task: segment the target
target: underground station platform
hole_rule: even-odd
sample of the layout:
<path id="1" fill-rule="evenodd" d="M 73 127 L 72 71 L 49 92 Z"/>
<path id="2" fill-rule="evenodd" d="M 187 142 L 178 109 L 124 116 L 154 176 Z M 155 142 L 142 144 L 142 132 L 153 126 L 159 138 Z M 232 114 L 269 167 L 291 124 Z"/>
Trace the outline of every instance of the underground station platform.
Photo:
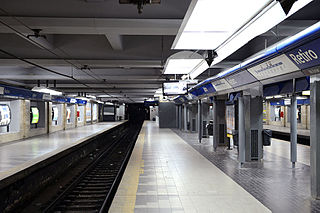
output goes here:
<path id="1" fill-rule="evenodd" d="M 320 212 L 320 0 L 244 0 L 238 1 L 198 0 L 33 0 L 22 2 L 18 0 L 1 0 L 0 11 L 0 213 L 98 213 L 254 213 L 258 212 L 295 213 Z"/>

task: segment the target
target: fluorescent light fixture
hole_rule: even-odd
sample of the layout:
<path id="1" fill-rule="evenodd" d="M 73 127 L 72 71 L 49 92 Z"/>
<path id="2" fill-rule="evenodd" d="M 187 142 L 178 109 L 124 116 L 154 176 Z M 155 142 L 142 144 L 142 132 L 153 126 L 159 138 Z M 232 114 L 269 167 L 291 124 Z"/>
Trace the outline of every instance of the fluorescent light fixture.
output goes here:
<path id="1" fill-rule="evenodd" d="M 307 99 L 307 97 L 303 97 L 299 96 L 298 95 L 297 100 L 303 100 Z"/>
<path id="2" fill-rule="evenodd" d="M 192 80 L 196 78 L 199 75 L 209 68 L 209 67 L 206 61 L 204 60 L 202 60 L 197 66 L 193 68 L 189 75 L 190 75 L 190 77 Z"/>
<path id="3" fill-rule="evenodd" d="M 218 48 L 216 50 L 218 57 L 214 61 L 211 66 L 215 65 L 223 60 L 234 52 L 236 51 L 252 39 L 261 34 L 269 30 L 273 27 L 277 25 L 288 17 L 293 14 L 312 1 L 313 0 L 299 0 L 295 2 L 295 3 L 287 16 L 285 14 L 279 2 L 273 2 L 268 6 L 258 15 L 247 24 L 236 34 Z"/>
<path id="4" fill-rule="evenodd" d="M 201 70 L 201 72 L 200 73 L 204 71 L 209 67 L 206 62 L 203 56 L 195 52 L 189 51 L 182 51 L 172 55 L 167 59 L 164 70 L 164 74 L 188 74 L 194 72 L 200 72 L 197 70 Z"/>
<path id="5" fill-rule="evenodd" d="M 253 0 L 231 1 L 205 0 L 193 0 L 177 35 L 172 48 L 177 49 L 211 49 L 215 50 L 218 56 L 211 65 L 211 67 L 220 62 L 236 51 L 255 37 L 269 30 L 300 9 L 312 1 L 313 0 L 299 0 L 295 2 L 288 15 L 285 15 L 280 3 L 278 1 L 268 0 Z"/>
<path id="6" fill-rule="evenodd" d="M 266 99 L 273 99 L 273 96 L 266 96 Z"/>
<path id="7" fill-rule="evenodd" d="M 310 96 L 310 90 L 306 90 L 308 91 L 302 91 L 302 95 L 306 96 Z"/>
<path id="8" fill-rule="evenodd" d="M 32 92 L 33 91 L 44 93 L 48 93 L 46 94 L 61 96 L 62 94 L 62 92 L 57 91 L 50 89 L 49 89 L 45 87 L 39 86 L 41 87 L 36 87 L 32 88 Z"/>
<path id="9" fill-rule="evenodd" d="M 86 101 L 90 101 L 91 100 L 85 97 L 79 96 L 74 98 Z"/>
<path id="10" fill-rule="evenodd" d="M 96 100 L 96 96 L 90 95 L 86 95 L 87 98 L 90 98 Z"/>
<path id="11" fill-rule="evenodd" d="M 274 98 L 281 98 L 285 97 L 281 95 L 278 95 L 274 96 Z"/>
<path id="12" fill-rule="evenodd" d="M 104 102 L 105 105 L 115 105 L 111 102 Z"/>
<path id="13" fill-rule="evenodd" d="M 224 1 L 218 0 L 193 0 L 191 3 L 187 13 L 174 43 L 173 46 L 174 49 L 215 49 L 223 42 L 255 16 L 265 7 L 273 1 L 271 0 L 250 0 L 232 1 L 228 0 Z"/>
<path id="14" fill-rule="evenodd" d="M 203 60 L 204 59 L 170 59 L 165 70 L 164 74 L 188 74 L 192 69 L 200 64 Z"/>

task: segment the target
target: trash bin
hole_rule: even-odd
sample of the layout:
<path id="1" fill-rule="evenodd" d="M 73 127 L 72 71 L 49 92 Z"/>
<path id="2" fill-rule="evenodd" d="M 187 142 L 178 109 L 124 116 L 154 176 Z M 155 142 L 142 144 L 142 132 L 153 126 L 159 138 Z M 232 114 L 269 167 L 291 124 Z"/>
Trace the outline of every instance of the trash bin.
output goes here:
<path id="1" fill-rule="evenodd" d="M 232 130 L 232 132 L 233 142 L 235 146 L 239 146 L 238 137 L 239 139 L 238 134 L 238 130 Z"/>
<path id="2" fill-rule="evenodd" d="M 263 146 L 270 146 L 271 144 L 272 130 L 268 129 L 264 129 L 263 132 Z"/>

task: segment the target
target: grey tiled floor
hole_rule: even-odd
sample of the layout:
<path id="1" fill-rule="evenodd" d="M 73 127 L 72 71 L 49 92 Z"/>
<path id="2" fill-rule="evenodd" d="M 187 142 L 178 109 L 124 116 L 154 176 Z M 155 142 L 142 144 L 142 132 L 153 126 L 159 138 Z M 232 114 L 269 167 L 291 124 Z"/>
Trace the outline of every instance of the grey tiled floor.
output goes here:
<path id="1" fill-rule="evenodd" d="M 211 140 L 205 138 L 200 145 L 197 140 L 197 134 L 193 133 L 186 133 L 173 129 L 176 133 L 195 149 L 247 191 L 273 212 L 285 213 L 315 212 L 320 212 L 320 202 L 311 198 L 310 193 L 310 166 L 307 165 L 309 161 L 305 159 L 299 160 L 294 169 L 291 168 L 291 163 L 288 157 L 288 151 L 284 150 L 289 146 L 284 142 L 273 140 L 272 143 L 275 148 L 267 148 L 268 150 L 264 152 L 264 161 L 260 164 L 255 163 L 247 164 L 244 168 L 240 168 L 237 159 L 237 154 L 236 150 L 230 151 L 220 147 L 215 153 L 213 152 Z M 298 153 L 300 148 L 300 158 L 309 158 L 308 147 L 304 147 L 298 146 Z M 280 145 L 276 143 L 284 143 Z"/>
<path id="2" fill-rule="evenodd" d="M 127 167 L 109 211 L 110 213 L 135 212 L 157 212 L 176 213 L 180 212 L 205 213 L 221 212 L 244 213 L 253 212 L 266 213 L 271 211 L 255 198 L 189 145 L 170 129 L 161 129 L 153 122 L 145 122 L 141 132 L 138 138 Z"/>

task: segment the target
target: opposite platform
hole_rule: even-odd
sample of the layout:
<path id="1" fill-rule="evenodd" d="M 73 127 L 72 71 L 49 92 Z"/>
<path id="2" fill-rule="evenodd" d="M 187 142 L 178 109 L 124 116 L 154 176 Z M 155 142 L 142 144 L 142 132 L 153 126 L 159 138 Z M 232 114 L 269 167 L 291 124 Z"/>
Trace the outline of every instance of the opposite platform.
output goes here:
<path id="1" fill-rule="evenodd" d="M 124 122 L 105 122 L 85 126 L 44 135 L 16 141 L 0 145 L 0 181 L 14 174 L 53 156 L 67 149 L 83 142 L 91 138 L 123 123 Z"/>
<path id="2" fill-rule="evenodd" d="M 119 213 L 124 212 L 196 212 L 201 213 L 206 212 L 271 212 L 250 194 L 200 154 L 170 129 L 159 129 L 155 122 L 145 122 L 137 141 L 131 157 L 109 212 Z"/>

